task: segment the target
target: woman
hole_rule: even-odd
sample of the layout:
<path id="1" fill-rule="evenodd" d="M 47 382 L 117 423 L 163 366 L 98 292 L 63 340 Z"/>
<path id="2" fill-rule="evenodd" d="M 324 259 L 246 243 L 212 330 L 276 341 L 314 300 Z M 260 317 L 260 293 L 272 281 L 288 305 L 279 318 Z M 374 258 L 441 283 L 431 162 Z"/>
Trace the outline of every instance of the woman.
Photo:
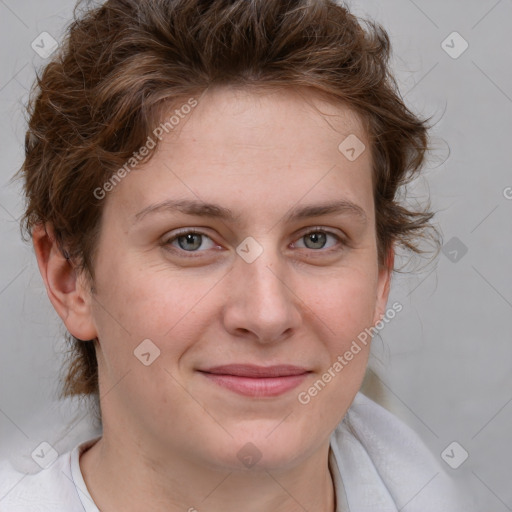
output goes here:
<path id="1" fill-rule="evenodd" d="M 397 245 L 416 251 L 433 214 L 411 210 L 397 201 L 398 188 L 419 172 L 427 146 L 427 126 L 404 106 L 388 69 L 389 39 L 383 28 L 368 22 L 366 31 L 347 9 L 329 0 L 114 0 L 82 14 L 70 27 L 65 44 L 40 77 L 31 108 L 22 176 L 28 201 L 24 224 L 32 237 L 39 268 L 51 302 L 67 328 L 74 351 L 63 394 L 97 397 L 103 433 L 54 458 L 44 446 L 39 457 L 49 461 L 36 475 L 23 475 L 5 466 L 2 510 L 201 511 L 452 511 L 460 509 L 447 477 L 414 433 L 359 391 L 366 368 L 372 333 L 401 310 L 401 304 L 387 305 Z"/>

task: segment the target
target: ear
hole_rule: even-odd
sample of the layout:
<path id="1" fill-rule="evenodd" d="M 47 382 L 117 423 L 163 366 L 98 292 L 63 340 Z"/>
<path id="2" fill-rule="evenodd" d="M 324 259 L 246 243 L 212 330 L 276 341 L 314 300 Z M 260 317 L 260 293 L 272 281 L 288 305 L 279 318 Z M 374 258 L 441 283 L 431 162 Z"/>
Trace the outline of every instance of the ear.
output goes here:
<path id="1" fill-rule="evenodd" d="M 32 233 L 32 238 L 39 269 L 45 285 L 49 299 L 68 330 L 72 335 L 80 340 L 93 340 L 98 336 L 91 312 L 91 294 L 90 287 L 83 273 L 78 275 L 70 260 L 63 255 L 58 245 L 52 226 L 48 224 L 39 224 L 34 227 Z"/>
<path id="2" fill-rule="evenodd" d="M 393 245 L 391 246 L 387 254 L 384 264 L 379 268 L 377 290 L 376 305 L 374 314 L 373 325 L 375 325 L 385 314 L 388 299 L 390 291 L 391 279 L 394 266 L 395 253 Z"/>

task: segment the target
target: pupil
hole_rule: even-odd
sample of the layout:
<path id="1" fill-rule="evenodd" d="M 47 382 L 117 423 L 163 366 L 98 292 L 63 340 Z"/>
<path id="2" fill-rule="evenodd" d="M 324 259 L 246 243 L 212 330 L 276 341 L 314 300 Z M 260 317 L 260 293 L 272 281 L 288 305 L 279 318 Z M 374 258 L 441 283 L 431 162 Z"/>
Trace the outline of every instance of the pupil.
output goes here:
<path id="1" fill-rule="evenodd" d="M 186 250 L 189 249 L 196 249 L 201 246 L 201 242 L 200 235 L 192 233 L 190 233 L 179 238 L 179 244 L 181 248 Z M 182 244 L 182 239 L 186 239 L 186 244 Z M 196 237 L 196 243 L 194 243 L 194 237 Z M 186 245 L 185 247 L 183 246 Z"/>
<path id="2" fill-rule="evenodd" d="M 314 244 L 319 244 L 321 248 L 325 243 L 326 234 L 324 233 L 312 233 L 308 235 L 310 241 Z M 317 248 L 319 247 L 314 247 Z"/>

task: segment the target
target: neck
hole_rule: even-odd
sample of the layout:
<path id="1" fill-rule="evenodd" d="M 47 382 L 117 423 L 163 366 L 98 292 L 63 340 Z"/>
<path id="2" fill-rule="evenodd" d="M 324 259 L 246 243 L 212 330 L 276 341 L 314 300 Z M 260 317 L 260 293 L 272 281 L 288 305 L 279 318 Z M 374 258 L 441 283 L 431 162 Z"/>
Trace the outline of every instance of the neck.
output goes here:
<path id="1" fill-rule="evenodd" d="M 103 512 L 150 510 L 157 512 L 233 512 L 241 510 L 248 512 L 260 512 L 265 509 L 280 512 L 294 512 L 298 510 L 313 510 L 317 512 L 335 512 L 335 495 L 328 465 L 329 443 L 325 443 L 311 456 L 284 470 L 254 467 L 246 471 L 211 467 L 192 461 L 183 454 L 175 453 L 164 455 L 160 449 L 158 455 L 135 439 L 130 439 L 126 432 L 114 435 L 104 426 L 103 437 L 80 458 L 80 464 L 86 485 L 94 501 Z"/>

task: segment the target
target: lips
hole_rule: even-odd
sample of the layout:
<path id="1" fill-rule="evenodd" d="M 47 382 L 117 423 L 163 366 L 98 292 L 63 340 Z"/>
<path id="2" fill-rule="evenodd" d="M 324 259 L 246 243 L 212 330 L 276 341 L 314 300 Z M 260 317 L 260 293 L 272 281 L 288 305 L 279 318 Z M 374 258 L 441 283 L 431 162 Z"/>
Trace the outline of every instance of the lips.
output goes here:
<path id="1" fill-rule="evenodd" d="M 252 365 L 238 364 L 213 367 L 206 370 L 200 370 L 206 373 L 217 375 L 228 375 L 241 377 L 258 378 L 270 378 L 296 376 L 308 373 L 307 369 L 301 367 L 290 365 L 278 365 L 267 367 Z"/>
<path id="2" fill-rule="evenodd" d="M 255 398 L 272 397 L 276 397 L 284 394 L 300 385 L 311 371 L 301 367 L 290 365 L 277 365 L 268 367 L 240 364 L 230 365 L 218 366 L 198 371 L 210 381 L 225 389 L 229 390 L 238 394 Z"/>

